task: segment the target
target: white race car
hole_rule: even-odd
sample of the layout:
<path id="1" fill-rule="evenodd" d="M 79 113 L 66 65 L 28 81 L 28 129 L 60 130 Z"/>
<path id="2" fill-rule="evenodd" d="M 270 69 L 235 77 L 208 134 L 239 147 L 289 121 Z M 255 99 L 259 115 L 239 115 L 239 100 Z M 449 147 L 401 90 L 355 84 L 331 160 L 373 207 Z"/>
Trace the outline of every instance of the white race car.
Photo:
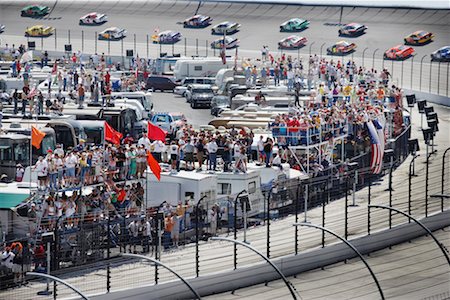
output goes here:
<path id="1" fill-rule="evenodd" d="M 126 30 L 124 29 L 119 28 L 115 27 L 111 27 L 109 28 L 108 28 L 98 34 L 98 39 L 101 40 L 111 40 L 113 41 L 122 39 L 126 37 Z"/>
<path id="2" fill-rule="evenodd" d="M 107 22 L 107 16 L 104 14 L 100 14 L 96 12 L 92 12 L 80 18 L 79 23 L 79 25 L 101 25 Z"/>
<path id="3" fill-rule="evenodd" d="M 241 26 L 239 23 L 231 22 L 226 21 L 218 24 L 213 27 L 212 26 L 211 33 L 214 34 L 224 34 L 224 33 L 228 34 L 232 34 L 237 32 Z"/>

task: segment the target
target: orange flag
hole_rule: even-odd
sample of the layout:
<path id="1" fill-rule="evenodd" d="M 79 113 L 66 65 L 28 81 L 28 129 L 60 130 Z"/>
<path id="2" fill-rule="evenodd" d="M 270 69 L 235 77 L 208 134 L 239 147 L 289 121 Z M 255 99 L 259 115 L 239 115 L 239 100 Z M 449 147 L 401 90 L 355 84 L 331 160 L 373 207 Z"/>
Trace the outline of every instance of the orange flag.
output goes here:
<path id="1" fill-rule="evenodd" d="M 161 174 L 161 168 L 159 164 L 155 159 L 149 150 L 148 152 L 147 150 L 147 161 L 148 165 L 153 173 L 160 182 Z"/>
<path id="2" fill-rule="evenodd" d="M 31 136 L 31 140 L 32 144 L 35 148 L 40 149 L 42 140 L 45 136 L 45 133 L 37 129 L 36 127 L 32 126 Z"/>

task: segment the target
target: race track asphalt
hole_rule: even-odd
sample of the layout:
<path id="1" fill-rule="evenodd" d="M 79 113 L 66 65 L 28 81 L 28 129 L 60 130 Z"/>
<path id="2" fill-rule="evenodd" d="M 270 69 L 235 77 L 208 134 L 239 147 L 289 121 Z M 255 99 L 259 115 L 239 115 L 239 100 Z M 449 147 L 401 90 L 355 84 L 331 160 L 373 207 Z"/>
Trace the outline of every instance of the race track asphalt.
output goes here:
<path id="1" fill-rule="evenodd" d="M 310 20 L 311 24 L 309 28 L 297 34 L 308 39 L 307 45 L 299 50 L 284 51 L 292 55 L 306 58 L 309 53 L 325 54 L 327 47 L 342 39 L 355 42 L 358 48 L 351 57 L 360 64 L 379 69 L 386 66 L 390 68 L 395 82 L 403 87 L 421 89 L 445 96 L 449 96 L 448 72 L 448 63 L 430 65 L 430 53 L 443 46 L 450 45 L 450 10 L 437 10 L 353 7 L 344 8 L 342 15 L 342 23 L 357 22 L 364 24 L 368 27 L 366 34 L 356 38 L 343 38 L 338 36 L 340 13 L 340 7 L 255 4 L 206 2 L 199 8 L 198 13 L 211 16 L 214 20 L 213 25 L 226 20 L 239 22 L 242 26 L 240 31 L 233 35 L 241 40 L 238 57 L 259 57 L 262 46 L 267 45 L 274 56 L 280 56 L 282 52 L 277 49 L 277 41 L 291 34 L 279 32 L 279 24 L 292 17 L 298 17 Z M 68 1 L 40 1 L 53 9 L 51 14 L 41 19 L 24 18 L 20 17 L 20 9 L 31 1 L 0 1 L 0 22 L 6 25 L 6 31 L 0 35 L 1 45 L 25 43 L 27 40 L 23 35 L 25 28 L 38 24 L 49 25 L 56 28 L 56 35 L 42 39 L 34 39 L 38 50 L 44 49 L 64 51 L 64 44 L 71 43 L 74 51 L 83 50 L 87 53 L 95 52 L 116 55 L 124 55 L 126 49 L 133 49 L 142 57 L 157 57 L 160 52 L 181 53 L 181 55 L 218 56 L 218 52 L 207 47 L 211 41 L 220 37 L 211 35 L 210 27 L 202 29 L 185 29 L 178 23 L 197 12 L 198 1 L 177 1 L 167 0 L 129 1 L 125 0 L 97 1 L 90 0 Z M 436 36 L 433 42 L 423 46 L 414 47 L 416 51 L 414 61 L 410 58 L 403 63 L 383 61 L 382 56 L 386 49 L 402 43 L 405 35 L 417 30 L 432 31 Z M 146 41 L 153 34 L 155 29 L 180 31 L 184 38 L 176 45 L 155 45 Z M 96 33 L 110 26 L 124 27 L 129 35 L 122 41 L 109 42 L 96 40 Z M 81 16 L 92 11 L 108 14 L 109 21 L 101 26 L 79 26 L 78 21 Z M 235 50 L 228 50 L 227 55 L 235 55 Z M 419 65 L 423 60 L 423 68 Z"/>

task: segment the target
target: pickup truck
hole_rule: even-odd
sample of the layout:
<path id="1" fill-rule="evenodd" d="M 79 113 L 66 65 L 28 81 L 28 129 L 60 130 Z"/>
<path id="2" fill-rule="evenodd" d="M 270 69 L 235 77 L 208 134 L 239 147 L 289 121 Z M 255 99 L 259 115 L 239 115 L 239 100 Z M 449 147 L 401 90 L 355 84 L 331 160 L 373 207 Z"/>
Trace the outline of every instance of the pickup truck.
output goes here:
<path id="1" fill-rule="evenodd" d="M 189 84 L 187 91 L 185 92 L 185 96 L 188 103 L 190 103 L 191 108 L 196 108 L 200 106 L 210 107 L 212 99 L 214 96 L 214 92 L 211 86 L 212 85 L 200 84 L 191 84 L 190 86 Z"/>

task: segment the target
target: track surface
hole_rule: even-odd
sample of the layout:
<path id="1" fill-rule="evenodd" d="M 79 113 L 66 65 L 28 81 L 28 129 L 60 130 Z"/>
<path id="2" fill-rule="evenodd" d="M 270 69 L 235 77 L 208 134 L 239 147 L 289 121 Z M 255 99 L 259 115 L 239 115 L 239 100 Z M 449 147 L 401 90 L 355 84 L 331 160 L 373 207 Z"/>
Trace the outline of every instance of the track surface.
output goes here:
<path id="1" fill-rule="evenodd" d="M 137 43 L 145 43 L 147 34 L 152 35 L 154 28 L 180 30 L 191 46 L 195 45 L 195 39 L 199 38 L 199 47 L 204 48 L 206 42 L 219 37 L 210 35 L 210 28 L 200 29 L 184 29 L 177 23 L 194 14 L 199 4 L 195 1 L 93 1 L 81 0 L 79 1 L 58 1 L 50 15 L 40 20 L 20 17 L 20 9 L 29 1 L 0 1 L 0 21 L 7 26 L 5 33 L 0 36 L 4 43 L 23 36 L 25 28 L 37 24 L 51 25 L 57 29 L 57 37 L 62 40 L 58 47 L 68 42 L 68 30 L 71 30 L 71 42 L 76 47 L 76 40 L 81 38 L 81 30 L 84 30 L 85 48 L 90 48 L 96 33 L 109 26 L 124 27 L 129 33 L 124 43 L 133 43 L 133 34 L 136 34 Z M 278 41 L 290 33 L 280 33 L 278 27 L 280 23 L 292 17 L 301 17 L 311 21 L 310 28 L 298 34 L 308 38 L 308 45 L 300 51 L 305 53 L 313 41 L 313 52 L 319 52 L 320 47 L 324 42 L 323 51 L 330 45 L 342 39 L 337 34 L 338 26 L 325 24 L 339 22 L 340 7 L 324 7 L 285 5 L 226 3 L 203 3 L 198 13 L 209 15 L 214 19 L 214 24 L 227 20 L 242 23 L 242 30 L 235 34 L 241 41 L 241 50 L 260 50 L 263 45 L 267 45 L 274 52 Z M 342 23 L 359 22 L 368 26 L 367 34 L 357 38 L 347 38 L 357 43 L 358 47 L 355 56 L 360 55 L 363 49 L 368 47 L 366 55 L 380 47 L 379 55 L 386 49 L 403 42 L 403 37 L 416 30 L 433 31 L 436 35 L 435 41 L 425 46 L 415 47 L 418 56 L 429 54 L 436 49 L 450 44 L 450 10 L 435 10 L 380 8 L 345 8 L 343 12 Z M 92 10 L 108 14 L 109 22 L 99 27 L 78 26 L 78 18 Z M 46 47 L 54 48 L 54 36 L 44 41 Z M 44 1 L 51 9 L 56 1 Z M 175 48 L 185 48 L 181 41 Z M 114 52 L 118 43 L 111 42 Z M 99 47 L 107 42 L 99 42 Z M 146 52 L 141 49 L 141 57 Z"/>

